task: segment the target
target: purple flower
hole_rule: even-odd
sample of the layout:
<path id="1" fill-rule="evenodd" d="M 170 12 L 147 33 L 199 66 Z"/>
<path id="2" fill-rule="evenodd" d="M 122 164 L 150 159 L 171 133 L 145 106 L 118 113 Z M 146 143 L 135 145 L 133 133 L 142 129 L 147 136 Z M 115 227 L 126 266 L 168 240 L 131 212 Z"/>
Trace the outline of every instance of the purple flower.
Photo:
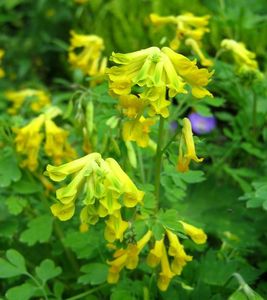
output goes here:
<path id="1" fill-rule="evenodd" d="M 194 113 L 189 114 L 188 118 L 189 118 L 191 123 L 193 132 L 200 135 L 203 134 L 205 134 L 211 132 L 216 126 L 216 120 L 214 116 L 212 116 L 206 117 L 194 112 Z"/>

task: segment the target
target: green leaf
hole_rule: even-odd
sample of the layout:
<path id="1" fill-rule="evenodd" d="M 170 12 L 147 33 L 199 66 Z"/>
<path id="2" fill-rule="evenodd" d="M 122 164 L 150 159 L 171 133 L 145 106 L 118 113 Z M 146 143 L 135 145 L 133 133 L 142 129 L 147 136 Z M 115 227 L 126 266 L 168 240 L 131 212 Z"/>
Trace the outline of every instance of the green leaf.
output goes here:
<path id="1" fill-rule="evenodd" d="M 8 300 L 27 300 L 31 298 L 34 294 L 37 289 L 36 287 L 28 283 L 27 283 L 22 284 L 22 285 L 10 288 L 6 293 L 6 296 Z"/>
<path id="2" fill-rule="evenodd" d="M 106 281 L 107 276 L 108 272 L 108 267 L 106 264 L 98 263 L 91 263 L 83 266 L 82 265 L 81 271 L 86 274 L 83 275 L 78 278 L 78 283 L 95 285 L 100 284 Z"/>
<path id="3" fill-rule="evenodd" d="M 158 217 L 159 222 L 163 225 L 162 226 L 173 231 L 183 232 L 183 228 L 181 224 L 180 222 L 179 224 L 179 220 L 177 211 L 173 209 L 169 209 L 164 212 L 162 211 L 159 212 Z"/>
<path id="4" fill-rule="evenodd" d="M 51 235 L 52 231 L 52 226 L 53 220 L 52 216 L 48 215 L 44 215 L 36 218 L 31 221 L 27 224 L 28 228 L 23 232 L 22 233 L 20 237 L 20 241 L 25 243 L 31 246 L 37 243 L 38 242 L 43 243 L 48 241 Z"/>
<path id="5" fill-rule="evenodd" d="M 27 176 L 25 176 L 21 178 L 21 180 L 12 185 L 12 187 L 16 193 L 21 194 L 32 194 L 38 192 L 39 192 L 43 189 L 42 188 L 39 182 L 35 181 L 31 181 Z"/>
<path id="6" fill-rule="evenodd" d="M 156 240 L 161 240 L 163 237 L 165 231 L 163 225 L 157 222 L 156 223 L 152 225 L 152 231 L 154 236 Z"/>
<path id="7" fill-rule="evenodd" d="M 15 155 L 12 149 L 10 148 L 5 148 L 4 150 L 0 151 L 0 187 L 7 187 L 13 182 L 17 182 L 21 177 L 21 172 L 18 166 L 17 160 Z"/>
<path id="8" fill-rule="evenodd" d="M 19 252 L 13 249 L 9 249 L 6 253 L 6 258 L 7 256 L 8 261 L 2 258 L 0 258 L 0 278 L 6 278 L 13 277 L 19 275 L 25 274 L 28 272 L 27 271 L 24 258 Z"/>
<path id="9" fill-rule="evenodd" d="M 27 200 L 19 196 L 13 195 L 6 199 L 6 202 L 5 202 L 8 208 L 8 210 L 12 215 L 16 215 L 20 214 L 23 210 L 23 208 L 27 206 Z"/>
<path id="10" fill-rule="evenodd" d="M 45 260 L 41 262 L 40 266 L 37 266 L 35 269 L 37 275 L 42 281 L 44 285 L 48 280 L 53 278 L 61 274 L 62 270 L 60 267 L 56 267 L 53 261 L 49 259 L 45 259 Z"/>

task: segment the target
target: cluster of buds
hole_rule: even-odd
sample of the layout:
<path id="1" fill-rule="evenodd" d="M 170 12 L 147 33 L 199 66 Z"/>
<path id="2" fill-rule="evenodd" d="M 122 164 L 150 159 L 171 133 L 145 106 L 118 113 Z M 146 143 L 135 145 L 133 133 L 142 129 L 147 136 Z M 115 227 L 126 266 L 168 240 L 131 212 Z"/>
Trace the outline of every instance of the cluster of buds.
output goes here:
<path id="1" fill-rule="evenodd" d="M 50 105 L 51 101 L 50 98 L 47 93 L 41 90 L 29 89 L 22 89 L 24 90 L 16 91 L 9 91 L 5 92 L 5 98 L 12 103 L 12 107 L 8 108 L 8 113 L 13 114 L 11 115 L 16 115 L 24 104 L 28 101 L 30 107 L 32 111 L 37 112 L 41 110 L 44 106 Z"/>
<path id="2" fill-rule="evenodd" d="M 212 74 L 213 73 L 204 68 L 199 69 L 196 65 L 196 62 L 190 60 L 184 56 L 175 52 L 167 47 L 160 49 L 156 47 L 146 49 L 126 54 L 116 53 L 112 53 L 111 60 L 120 66 L 114 66 L 107 70 L 109 81 L 110 94 L 119 98 L 119 105 L 123 113 L 130 120 L 123 122 L 123 137 L 125 141 L 136 141 L 140 147 L 147 147 L 149 142 L 149 136 L 150 126 L 154 124 L 152 117 L 156 115 L 160 115 L 166 119 L 169 115 L 168 107 L 171 103 L 168 99 L 174 97 L 180 93 L 188 93 L 188 88 L 191 88 L 192 95 L 198 98 L 202 98 L 206 96 L 212 96 L 209 91 L 205 88 L 209 81 Z M 133 89 L 140 90 L 140 93 L 133 94 Z"/>
<path id="3" fill-rule="evenodd" d="M 44 150 L 47 156 L 52 158 L 55 164 L 60 164 L 63 159 L 72 159 L 76 156 L 76 152 L 74 150 L 70 145 L 67 140 L 68 132 L 62 128 L 58 127 L 52 119 L 60 112 L 56 107 L 50 107 L 45 113 L 41 114 L 37 117 L 32 120 L 25 126 L 21 128 L 14 128 L 13 130 L 16 134 L 15 140 L 16 148 L 17 152 L 23 156 L 24 158 L 20 166 L 27 168 L 31 171 L 35 171 L 38 166 L 38 155 L 40 151 L 40 147 L 43 140 L 45 138 Z M 44 132 L 41 130 L 44 129 Z"/>
<path id="4" fill-rule="evenodd" d="M 95 77 L 102 77 L 104 76 L 107 63 L 107 58 L 105 57 L 102 58 L 102 52 L 104 48 L 104 43 L 103 39 L 96 35 L 86 35 L 78 34 L 71 30 L 71 37 L 69 51 L 69 61 L 72 66 L 76 68 L 81 70 L 84 74 Z"/>
<path id="5" fill-rule="evenodd" d="M 150 16 L 151 22 L 155 25 L 159 25 L 172 24 L 176 25 L 176 34 L 174 38 L 170 43 L 170 47 L 174 50 L 178 50 L 182 42 L 183 43 L 192 49 L 195 55 L 199 58 L 202 65 L 208 67 L 213 65 L 213 63 L 210 59 L 206 58 L 201 49 L 201 42 L 203 37 L 205 33 L 210 31 L 209 30 L 208 26 L 210 15 L 201 16 L 201 17 L 193 15 L 192 13 L 186 13 L 176 16 L 160 16 L 156 14 L 151 14 Z"/>

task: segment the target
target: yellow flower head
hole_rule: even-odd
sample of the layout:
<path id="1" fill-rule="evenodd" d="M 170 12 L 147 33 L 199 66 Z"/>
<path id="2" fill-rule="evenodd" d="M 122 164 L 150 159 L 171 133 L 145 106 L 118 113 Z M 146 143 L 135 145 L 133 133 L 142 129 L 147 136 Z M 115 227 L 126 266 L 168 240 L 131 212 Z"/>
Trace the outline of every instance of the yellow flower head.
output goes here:
<path id="1" fill-rule="evenodd" d="M 17 114 L 19 110 L 25 102 L 27 100 L 29 100 L 30 106 L 33 111 L 37 112 L 41 110 L 44 107 L 50 104 L 51 101 L 50 98 L 44 91 L 31 89 L 23 89 L 25 90 L 17 91 L 7 91 L 5 94 L 6 98 L 12 103 L 12 107 L 9 108 L 8 111 L 11 114 Z"/>
<path id="2" fill-rule="evenodd" d="M 185 172 L 189 170 L 189 165 L 191 161 L 192 160 L 193 160 L 198 163 L 203 161 L 203 158 L 198 158 L 196 154 L 191 124 L 189 119 L 184 117 L 183 122 L 183 126 L 181 140 L 180 139 L 179 154 L 178 158 L 177 169 L 181 172 Z"/>
<path id="3" fill-rule="evenodd" d="M 191 225 L 181 221 L 180 222 L 183 226 L 185 233 L 190 236 L 193 241 L 197 244 L 202 244 L 206 243 L 207 237 L 207 236 L 203 230 L 195 227 Z"/>
<path id="4" fill-rule="evenodd" d="M 210 15 L 201 16 L 201 17 L 193 15 L 192 13 L 186 13 L 176 16 L 167 16 L 163 17 L 156 14 L 151 14 L 150 16 L 151 22 L 155 25 L 159 25 L 172 24 L 176 25 L 176 34 L 175 38 L 171 41 L 170 46 L 173 50 L 177 50 L 180 46 L 181 42 L 185 39 L 189 38 L 193 39 L 197 42 L 200 42 L 202 39 L 204 34 L 209 31 L 208 26 Z"/>
<path id="5" fill-rule="evenodd" d="M 176 53 L 169 48 L 165 47 L 161 49 L 154 47 L 126 54 L 114 53 L 113 52 L 111 60 L 122 66 L 115 66 L 107 70 L 110 82 L 110 88 L 113 94 L 126 95 L 130 93 L 132 87 L 136 85 L 148 89 L 158 87 L 167 87 L 168 91 L 169 97 L 173 97 L 179 93 L 188 93 L 185 89 L 185 85 L 191 86 L 193 95 L 198 98 L 201 98 L 207 95 L 211 95 L 204 87 L 207 85 L 212 74 L 205 69 L 198 69 L 195 62 L 191 61 L 182 55 Z"/>
<path id="6" fill-rule="evenodd" d="M 107 62 L 106 58 L 101 59 L 103 48 L 104 50 L 104 44 L 103 39 L 98 36 L 94 35 L 86 35 L 78 34 L 71 30 L 71 38 L 70 42 L 71 44 L 69 50 L 69 61 L 71 65 L 77 68 L 82 70 L 84 74 L 87 74 L 91 76 L 102 75 L 104 74 L 106 66 L 106 62 Z"/>
<path id="7" fill-rule="evenodd" d="M 149 136 L 150 128 L 155 122 L 153 119 L 149 118 L 145 118 L 142 116 L 138 119 L 127 121 L 123 124 L 123 139 L 126 141 L 134 141 L 141 147 L 147 147 L 149 144 Z"/>
<path id="8" fill-rule="evenodd" d="M 57 167 L 48 165 L 45 174 L 55 181 L 62 181 L 69 175 L 74 174 L 73 178 L 68 185 L 62 187 L 56 191 L 56 195 L 61 204 L 66 205 L 75 202 L 79 194 L 84 194 L 83 203 L 87 208 L 82 210 L 81 216 L 81 222 L 84 223 L 94 224 L 98 221 L 98 217 L 102 217 L 111 216 L 106 223 L 106 230 L 105 235 L 108 240 L 121 239 L 123 233 L 126 229 L 126 222 L 122 220 L 119 211 L 122 206 L 129 207 L 133 207 L 142 202 L 144 193 L 137 188 L 131 180 L 114 159 L 110 158 L 104 160 L 99 153 L 91 153 L 81 158 Z M 119 201 L 120 197 L 121 203 Z"/>
<path id="9" fill-rule="evenodd" d="M 68 143 L 67 140 L 68 132 L 63 129 L 57 126 L 51 119 L 47 119 L 45 122 L 45 131 L 46 139 L 44 148 L 47 155 L 50 156 L 57 165 L 61 163 L 63 158 L 68 159 L 73 159 L 76 155 L 75 151 L 74 151 Z"/>
<path id="10" fill-rule="evenodd" d="M 235 41 L 235 40 L 228 39 L 224 39 L 221 43 L 221 47 L 232 52 L 235 60 L 237 64 L 240 68 L 244 66 L 248 68 L 249 69 L 258 69 L 258 64 L 256 60 L 255 61 L 256 55 L 252 52 L 246 49 L 245 45 L 243 43 Z"/>
<path id="11" fill-rule="evenodd" d="M 27 168 L 32 171 L 35 171 L 38 166 L 38 156 L 40 145 L 43 139 L 44 135 L 39 131 L 44 124 L 45 118 L 44 113 L 34 119 L 26 126 L 20 129 L 13 129 L 16 134 L 15 143 L 17 152 L 27 157 L 22 161 L 22 166 Z"/>

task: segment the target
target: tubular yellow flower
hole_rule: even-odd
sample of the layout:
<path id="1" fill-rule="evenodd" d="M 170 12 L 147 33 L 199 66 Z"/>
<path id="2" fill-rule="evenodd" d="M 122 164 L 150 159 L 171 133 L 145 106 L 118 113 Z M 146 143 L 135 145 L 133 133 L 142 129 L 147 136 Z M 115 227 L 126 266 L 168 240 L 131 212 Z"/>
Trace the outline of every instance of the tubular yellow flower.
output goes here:
<path id="1" fill-rule="evenodd" d="M 122 133 L 123 135 L 123 139 L 126 141 L 135 141 L 138 145 L 139 146 L 144 148 L 148 146 L 149 142 L 149 136 L 150 128 L 155 122 L 153 119 L 149 118 L 145 118 L 142 116 L 138 119 L 128 121 L 123 124 L 123 129 Z"/>
<path id="2" fill-rule="evenodd" d="M 30 106 L 33 111 L 37 112 L 47 105 L 49 105 L 51 101 L 50 98 L 44 91 L 31 89 L 23 89 L 25 90 L 17 91 L 9 91 L 5 92 L 5 97 L 12 103 L 12 107 L 9 108 L 8 111 L 11 114 L 16 114 L 25 102 L 27 100 L 29 100 Z"/>
<path id="3" fill-rule="evenodd" d="M 39 132 L 45 120 L 45 118 L 43 114 L 38 117 L 32 120 L 29 124 L 24 127 L 20 129 L 14 129 L 14 132 L 17 134 L 15 140 L 16 148 L 17 152 L 23 155 L 28 157 L 22 161 L 22 166 L 27 168 L 32 171 L 36 170 L 38 163 L 38 154 L 41 142 L 43 138 L 43 134 Z"/>
<path id="4" fill-rule="evenodd" d="M 56 125 L 52 120 L 48 119 L 45 122 L 45 127 L 46 139 L 44 148 L 47 155 L 53 158 L 55 164 L 59 164 L 61 163 L 63 158 L 68 158 L 73 159 L 75 156 L 75 152 L 68 143 L 67 140 L 68 133 L 64 130 Z"/>
<path id="5" fill-rule="evenodd" d="M 171 270 L 168 259 L 166 250 L 164 244 L 162 247 L 161 267 L 161 273 L 160 271 L 158 279 L 157 284 L 158 288 L 162 291 L 166 291 L 168 288 L 169 284 L 171 280 L 175 275 Z"/>
<path id="6" fill-rule="evenodd" d="M 182 137 L 181 137 L 179 149 L 179 154 L 178 158 L 177 169 L 181 172 L 185 172 L 189 170 L 189 165 L 192 159 L 196 162 L 202 162 L 204 158 L 198 158 L 196 155 L 195 147 L 193 137 L 192 129 L 190 121 L 188 118 L 184 118 L 183 121 Z"/>
<path id="7" fill-rule="evenodd" d="M 163 251 L 164 243 L 164 238 L 160 239 L 162 240 L 157 240 L 156 239 L 153 250 L 152 248 L 149 253 L 146 261 L 149 266 L 154 268 L 155 267 L 160 263 Z"/>
<path id="8" fill-rule="evenodd" d="M 221 43 L 221 47 L 232 52 L 235 60 L 238 66 L 241 67 L 245 66 L 249 69 L 258 69 L 258 64 L 256 60 L 255 61 L 256 55 L 252 52 L 246 49 L 245 45 L 243 43 L 235 41 L 235 40 L 228 39 L 224 39 Z"/>
<path id="9" fill-rule="evenodd" d="M 186 223 L 182 221 L 179 222 L 183 225 L 183 226 L 185 233 L 190 236 L 193 241 L 197 244 L 202 244 L 206 243 L 207 237 L 207 236 L 203 230 L 195 227 L 192 225 Z"/>
<path id="10" fill-rule="evenodd" d="M 142 111 L 144 106 L 144 101 L 136 96 L 131 94 L 129 95 L 123 95 L 119 97 L 119 106 L 122 110 L 123 114 L 129 118 L 132 119 L 136 118 Z"/>
<path id="11" fill-rule="evenodd" d="M 184 266 L 185 266 L 187 262 L 192 260 L 192 257 L 187 255 L 184 250 L 183 246 L 180 242 L 176 234 L 172 233 L 170 230 L 166 230 L 167 234 L 170 244 L 168 252 L 169 255 L 174 257 L 174 259 L 171 264 L 171 269 L 176 275 L 180 275 Z"/>
<path id="12" fill-rule="evenodd" d="M 123 207 L 133 207 L 142 202 L 144 193 L 138 189 L 127 175 L 115 160 L 111 158 L 103 159 L 99 153 L 91 153 L 81 158 L 57 167 L 48 165 L 45 174 L 55 181 L 61 181 L 71 174 L 75 175 L 68 185 L 60 188 L 56 191 L 57 198 L 62 204 L 67 205 L 76 201 L 78 194 L 83 194 L 83 203 L 86 207 L 82 209 L 80 217 L 82 224 L 95 224 L 99 217 L 103 218 L 110 215 L 107 225 L 105 235 L 110 242 L 114 236 L 120 239 L 126 229 L 126 222 L 121 219 L 119 210 Z M 123 200 L 120 203 L 119 199 Z"/>
<path id="13" fill-rule="evenodd" d="M 107 281 L 111 284 L 117 283 L 119 279 L 119 274 L 121 270 L 125 267 L 131 270 L 136 268 L 138 264 L 139 259 L 139 255 L 142 250 L 148 242 L 152 236 L 152 232 L 150 230 L 135 244 L 128 244 L 127 248 L 125 249 L 118 249 L 113 255 L 115 259 L 107 262 L 110 266 Z"/>
<path id="14" fill-rule="evenodd" d="M 205 57 L 203 53 L 200 48 L 199 43 L 195 40 L 191 38 L 187 38 L 185 42 L 186 45 L 191 47 L 192 49 L 199 58 L 202 65 L 208 67 L 213 65 L 213 62 Z"/>
<path id="15" fill-rule="evenodd" d="M 119 240 L 122 241 L 123 239 L 123 235 L 126 230 L 128 227 L 128 222 L 122 220 L 120 211 L 119 210 L 109 217 L 109 219 L 105 222 L 106 224 L 106 226 L 104 234 L 106 240 L 111 243 L 115 241 L 115 240 Z"/>
<path id="16" fill-rule="evenodd" d="M 52 214 L 56 217 L 61 221 L 66 221 L 70 219 L 71 219 L 74 214 L 75 210 L 75 206 L 73 202 L 69 202 L 71 203 L 65 204 L 67 205 L 59 203 L 54 204 L 50 207 Z"/>
<path id="17" fill-rule="evenodd" d="M 70 42 L 71 44 L 69 50 L 69 60 L 70 64 L 77 68 L 81 69 L 84 73 L 90 75 L 90 76 L 101 75 L 103 74 L 103 70 L 105 70 L 106 64 L 106 59 L 101 60 L 102 52 L 104 48 L 104 44 L 103 39 L 95 35 L 86 35 L 78 34 L 71 30 L 71 38 Z M 76 48 L 82 48 L 81 52 L 78 54 Z"/>

